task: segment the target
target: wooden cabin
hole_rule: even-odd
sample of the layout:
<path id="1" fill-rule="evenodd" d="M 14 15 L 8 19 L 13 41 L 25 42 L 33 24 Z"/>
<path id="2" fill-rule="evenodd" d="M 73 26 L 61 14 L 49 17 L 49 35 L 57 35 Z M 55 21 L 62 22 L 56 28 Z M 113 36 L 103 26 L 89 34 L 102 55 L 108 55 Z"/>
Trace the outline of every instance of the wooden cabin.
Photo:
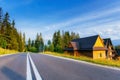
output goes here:
<path id="1" fill-rule="evenodd" d="M 105 47 L 107 48 L 106 53 L 106 59 L 115 59 L 115 58 L 117 54 L 117 53 L 113 46 L 112 42 L 110 38 L 105 38 L 107 39 L 103 39 Z"/>
<path id="2" fill-rule="evenodd" d="M 72 40 L 69 44 L 67 48 L 64 49 L 65 53 L 68 54 L 76 56 L 81 56 L 81 55 L 90 57 L 94 59 L 102 58 L 105 59 L 106 57 L 106 52 L 107 48 L 105 47 L 103 39 L 100 39 L 102 38 L 98 35 L 94 35 L 96 36 L 93 36 L 82 38 Z"/>

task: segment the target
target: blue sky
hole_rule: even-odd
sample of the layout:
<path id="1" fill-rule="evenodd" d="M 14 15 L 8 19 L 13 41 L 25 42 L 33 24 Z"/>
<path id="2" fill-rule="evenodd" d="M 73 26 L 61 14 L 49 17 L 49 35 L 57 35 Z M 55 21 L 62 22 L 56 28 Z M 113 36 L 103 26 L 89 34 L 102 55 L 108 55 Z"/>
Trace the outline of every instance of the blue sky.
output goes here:
<path id="1" fill-rule="evenodd" d="M 36 34 L 41 32 L 45 41 L 49 40 L 47 39 L 52 39 L 52 36 L 55 31 L 60 30 L 71 31 L 76 32 L 80 34 L 80 37 L 84 37 L 93 35 L 100 34 L 102 38 L 110 37 L 112 40 L 116 40 L 120 39 L 120 0 L 12 0 L 0 0 L 0 7 L 2 7 L 4 11 L 4 12 L 8 11 L 10 15 L 11 19 L 15 19 L 16 23 L 16 26 L 18 30 L 26 33 L 26 36 L 27 40 L 30 36 L 33 39 L 35 39 Z"/>

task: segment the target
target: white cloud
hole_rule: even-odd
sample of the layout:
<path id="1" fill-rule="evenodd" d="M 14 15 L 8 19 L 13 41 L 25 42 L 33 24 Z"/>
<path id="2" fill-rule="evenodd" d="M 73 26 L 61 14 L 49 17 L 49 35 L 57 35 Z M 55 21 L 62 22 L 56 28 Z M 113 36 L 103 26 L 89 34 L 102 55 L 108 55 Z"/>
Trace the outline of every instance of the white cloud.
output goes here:
<path id="1" fill-rule="evenodd" d="M 116 7 L 105 9 L 103 9 L 99 10 L 84 14 L 84 15 L 73 18 L 63 22 L 58 23 L 54 23 L 50 25 L 44 26 L 46 25 L 41 25 L 40 21 L 39 20 L 37 21 L 33 21 L 27 20 L 20 22 L 22 21 L 16 21 L 21 23 L 19 23 L 20 25 L 18 26 L 22 26 L 24 27 L 23 30 L 21 28 L 20 30 L 24 32 L 26 32 L 27 37 L 31 37 L 34 38 L 36 37 L 32 37 L 36 35 L 36 33 L 41 32 L 43 33 L 43 36 L 45 40 L 53 39 L 52 38 L 52 36 L 54 32 L 55 31 L 60 29 L 61 30 L 67 30 L 77 32 L 79 33 L 81 37 L 89 36 L 92 35 L 99 34 L 103 37 L 110 37 L 114 40 L 120 38 L 120 32 L 119 34 L 120 28 L 120 16 L 115 14 L 120 14 L 120 6 L 116 6 Z M 28 26 L 30 26 L 29 29 L 27 27 L 26 29 L 24 28 Z M 29 4 L 29 0 L 27 0 L 28 2 Z M 27 21 L 29 22 L 26 22 Z M 32 24 L 33 23 L 35 24 Z"/>
<path id="2" fill-rule="evenodd" d="M 94 20 L 96 19 L 103 18 L 107 16 L 113 15 L 115 13 L 120 13 L 120 7 L 116 7 L 118 8 L 114 8 L 102 11 L 96 12 L 92 12 L 88 14 L 83 15 L 85 16 L 80 16 L 76 18 L 72 19 L 69 20 L 65 22 L 59 23 L 56 24 L 56 23 L 52 25 L 44 26 L 48 28 L 48 30 L 51 30 L 56 29 L 54 30 L 59 29 L 65 27 L 66 27 L 70 28 L 68 27 L 73 25 L 74 26 L 76 24 L 80 24 L 85 22 L 86 23 L 92 20 L 96 21 Z M 107 19 L 108 22 L 110 19 Z M 104 19 L 103 21 L 105 21 Z"/>
<path id="3" fill-rule="evenodd" d="M 85 36 L 90 35 L 99 34 L 103 36 L 104 34 L 104 37 L 113 37 L 111 38 L 116 39 L 119 37 L 115 37 L 120 35 L 117 35 L 119 30 L 119 29 L 114 30 L 115 26 L 119 26 L 119 24 L 118 24 L 119 22 L 117 23 L 118 20 L 116 20 L 117 16 L 111 17 L 108 16 L 110 16 L 116 13 L 120 13 L 120 8 L 118 7 L 116 8 L 114 8 L 102 11 L 89 13 L 89 14 L 82 16 L 69 20 L 68 21 L 56 24 L 45 26 L 45 30 L 42 31 L 47 34 L 46 32 L 50 32 L 54 31 L 53 32 L 59 29 L 63 30 L 67 30 L 77 32 L 81 34 L 79 35 Z M 107 16 L 109 17 L 107 18 L 103 18 L 105 17 Z M 120 16 L 117 17 L 120 18 Z M 100 17 L 100 21 L 99 19 Z M 49 38 L 51 38 L 50 36 Z"/>
<path id="4" fill-rule="evenodd" d="M 120 30 L 120 20 L 119 22 L 111 23 L 107 24 L 109 23 L 105 24 L 99 26 L 99 24 L 97 27 L 95 26 L 87 28 L 76 30 L 79 32 L 80 30 L 81 33 L 80 34 L 82 37 L 87 36 L 99 34 L 100 35 L 104 38 L 111 38 L 113 40 L 120 39 L 120 32 L 119 34 Z"/>

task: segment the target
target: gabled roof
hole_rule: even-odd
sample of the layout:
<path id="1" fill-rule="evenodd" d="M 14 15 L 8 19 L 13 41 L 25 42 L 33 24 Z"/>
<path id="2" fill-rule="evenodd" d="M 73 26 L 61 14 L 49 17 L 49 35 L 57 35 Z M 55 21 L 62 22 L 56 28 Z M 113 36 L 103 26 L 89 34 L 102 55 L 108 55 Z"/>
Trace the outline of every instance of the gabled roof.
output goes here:
<path id="1" fill-rule="evenodd" d="M 99 35 L 94 35 L 96 36 L 93 36 L 82 38 L 72 40 L 71 42 L 77 42 L 79 45 L 79 49 L 82 50 L 89 50 L 93 49 L 93 47 Z M 74 47 L 74 46 L 73 45 L 73 47 Z"/>
<path id="2" fill-rule="evenodd" d="M 74 49 L 75 50 L 79 50 L 79 43 L 77 42 L 70 42 L 72 46 Z"/>
<path id="3" fill-rule="evenodd" d="M 93 36 L 82 38 L 75 39 L 70 42 L 70 43 L 72 46 L 73 47 L 68 47 L 64 49 L 66 50 L 107 50 L 107 48 L 103 47 L 94 47 L 94 46 L 96 42 L 98 37 L 101 37 L 98 35 L 94 35 L 96 36 Z M 102 40 L 102 39 L 101 38 L 101 40 Z M 103 42 L 103 44 L 104 44 L 104 43 Z"/>
<path id="4" fill-rule="evenodd" d="M 104 45 L 112 45 L 112 42 L 110 38 L 103 39 L 104 41 Z"/>

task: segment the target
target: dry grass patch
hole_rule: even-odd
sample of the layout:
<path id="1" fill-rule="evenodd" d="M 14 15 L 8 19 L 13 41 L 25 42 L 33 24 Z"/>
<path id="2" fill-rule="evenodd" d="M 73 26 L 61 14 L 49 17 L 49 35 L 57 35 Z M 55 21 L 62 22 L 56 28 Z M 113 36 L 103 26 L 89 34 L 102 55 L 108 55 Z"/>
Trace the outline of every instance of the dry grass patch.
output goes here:
<path id="1" fill-rule="evenodd" d="M 14 50 L 11 50 L 0 48 L 0 55 L 7 54 L 13 54 L 18 52 Z"/>
<path id="2" fill-rule="evenodd" d="M 89 58 L 85 56 L 83 56 L 77 57 L 68 55 L 61 53 L 49 52 L 45 52 L 45 54 L 48 54 L 56 56 L 64 57 L 73 59 L 78 60 L 80 60 L 93 63 L 103 65 L 109 66 L 118 67 L 120 68 L 120 61 L 118 60 L 114 60 L 100 59 L 95 59 Z"/>

